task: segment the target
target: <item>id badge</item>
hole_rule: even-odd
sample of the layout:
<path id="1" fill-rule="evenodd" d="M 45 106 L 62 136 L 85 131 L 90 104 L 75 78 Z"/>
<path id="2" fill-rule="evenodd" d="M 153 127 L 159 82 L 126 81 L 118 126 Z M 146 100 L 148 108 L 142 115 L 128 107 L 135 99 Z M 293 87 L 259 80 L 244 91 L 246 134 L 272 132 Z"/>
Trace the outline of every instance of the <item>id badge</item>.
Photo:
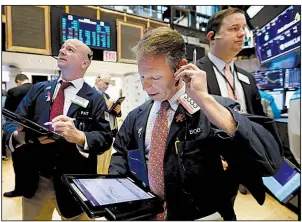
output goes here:
<path id="1" fill-rule="evenodd" d="M 71 101 L 73 102 L 71 103 L 74 103 L 84 108 L 86 108 L 88 106 L 89 102 L 90 101 L 86 99 L 76 95 Z"/>
<path id="2" fill-rule="evenodd" d="M 182 96 L 178 98 L 178 102 L 182 104 L 185 109 L 191 114 L 193 114 L 197 112 L 197 111 L 201 109 L 200 108 L 194 101 L 194 100 L 190 98 L 187 94 L 186 94 L 182 95 Z"/>

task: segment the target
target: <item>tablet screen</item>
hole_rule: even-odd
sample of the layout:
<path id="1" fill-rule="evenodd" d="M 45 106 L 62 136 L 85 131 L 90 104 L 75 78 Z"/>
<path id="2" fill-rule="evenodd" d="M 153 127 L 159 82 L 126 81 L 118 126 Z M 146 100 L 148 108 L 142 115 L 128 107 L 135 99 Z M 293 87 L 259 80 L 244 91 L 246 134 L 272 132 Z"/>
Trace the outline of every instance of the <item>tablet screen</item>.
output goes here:
<path id="1" fill-rule="evenodd" d="M 286 202 L 289 196 L 290 197 L 300 186 L 300 173 L 292 166 L 284 160 L 283 160 L 281 168 L 274 176 L 268 177 L 263 177 L 263 181 L 265 186 L 271 191 L 280 202 Z"/>
<path id="2" fill-rule="evenodd" d="M 100 206 L 125 202 L 148 199 L 155 197 L 150 193 L 146 192 L 137 186 L 127 178 L 116 178 L 118 179 L 110 178 L 97 178 L 93 179 L 72 179 L 75 184 L 85 197 L 81 197 L 85 202 L 85 198 L 90 202 L 94 206 Z"/>

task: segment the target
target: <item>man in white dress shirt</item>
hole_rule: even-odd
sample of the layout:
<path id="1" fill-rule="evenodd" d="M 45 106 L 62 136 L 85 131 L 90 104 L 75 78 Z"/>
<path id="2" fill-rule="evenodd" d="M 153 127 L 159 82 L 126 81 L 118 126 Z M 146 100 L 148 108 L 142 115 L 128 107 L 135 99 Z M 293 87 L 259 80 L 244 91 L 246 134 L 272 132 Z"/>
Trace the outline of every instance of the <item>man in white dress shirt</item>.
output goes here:
<path id="1" fill-rule="evenodd" d="M 42 137 L 27 130 L 12 121 L 7 120 L 4 130 L 9 146 L 13 152 L 18 152 L 22 158 L 19 164 L 23 166 L 23 172 L 26 177 L 22 183 L 22 220 L 51 220 L 55 208 L 63 220 L 85 220 L 89 219 L 75 200 L 61 180 L 62 174 L 97 174 L 97 155 L 101 154 L 110 148 L 112 140 L 109 123 L 105 118 L 105 114 L 108 110 L 104 99 L 84 81 L 83 77 L 92 60 L 92 52 L 87 45 L 75 39 L 69 39 L 62 46 L 59 52 L 58 65 L 62 72 L 59 79 L 35 84 L 21 102 L 16 113 L 59 134 L 62 138 L 56 141 L 47 137 Z M 79 116 L 82 112 L 87 116 Z M 46 122 L 52 124 L 45 126 Z"/>

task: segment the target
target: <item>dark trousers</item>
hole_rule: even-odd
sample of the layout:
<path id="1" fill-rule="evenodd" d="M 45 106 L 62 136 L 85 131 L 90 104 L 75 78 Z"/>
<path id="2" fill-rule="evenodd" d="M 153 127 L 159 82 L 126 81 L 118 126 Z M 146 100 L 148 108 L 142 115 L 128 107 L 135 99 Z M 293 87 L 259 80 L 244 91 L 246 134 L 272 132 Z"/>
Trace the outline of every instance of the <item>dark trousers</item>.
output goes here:
<path id="1" fill-rule="evenodd" d="M 2 156 L 7 156 L 6 147 L 5 140 L 6 142 L 5 136 L 6 135 L 2 134 Z"/>
<path id="2" fill-rule="evenodd" d="M 12 157 L 13 167 L 15 175 L 15 189 L 13 189 L 17 192 L 21 192 L 22 188 L 22 181 L 25 179 L 26 175 L 24 175 L 24 172 L 22 168 L 22 164 L 20 164 L 20 156 L 22 153 L 23 152 L 14 151 L 16 152 L 12 152 Z"/>

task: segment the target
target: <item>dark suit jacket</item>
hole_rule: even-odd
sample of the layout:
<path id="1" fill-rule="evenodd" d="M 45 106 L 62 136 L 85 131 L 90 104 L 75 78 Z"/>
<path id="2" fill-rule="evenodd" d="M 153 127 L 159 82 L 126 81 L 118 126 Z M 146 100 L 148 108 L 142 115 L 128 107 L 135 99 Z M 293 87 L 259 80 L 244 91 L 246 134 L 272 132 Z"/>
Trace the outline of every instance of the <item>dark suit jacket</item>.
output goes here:
<path id="1" fill-rule="evenodd" d="M 54 171 L 52 172 L 58 205 L 60 210 L 64 217 L 70 218 L 80 214 L 82 210 L 61 181 L 62 174 L 97 174 L 97 155 L 101 154 L 110 148 L 112 141 L 112 137 L 109 124 L 105 119 L 104 112 L 108 110 L 104 98 L 99 96 L 97 92 L 91 88 L 88 84 L 84 83 L 77 95 L 90 101 L 87 108 L 83 108 L 73 102 L 68 111 L 67 116 L 74 118 L 83 111 L 89 115 L 86 117 L 93 117 L 92 121 L 81 124 L 86 137 L 89 149 L 88 151 L 81 150 L 89 155 L 88 159 L 80 154 L 75 144 L 63 140 L 48 144 L 42 145 L 37 140 L 37 136 L 31 138 L 36 138 L 33 144 L 28 143 L 20 149 L 15 147 L 15 152 L 23 152 L 22 159 L 20 164 L 23 164 L 23 172 L 26 176 L 26 180 L 23 181 L 23 188 L 22 195 L 30 199 L 35 193 L 38 185 L 39 176 L 39 172 L 46 172 L 50 169 Z M 41 82 L 34 85 L 31 90 L 22 101 L 17 109 L 16 113 L 41 125 L 49 121 L 51 101 L 47 101 L 48 94 L 53 95 L 56 86 L 57 80 L 52 81 Z M 7 121 L 4 130 L 7 140 L 7 145 L 11 135 L 17 128 L 17 124 L 11 121 Z M 76 128 L 80 129 L 80 121 L 76 119 L 74 122 Z"/>
<path id="2" fill-rule="evenodd" d="M 5 102 L 4 107 L 5 108 L 13 112 L 15 112 L 20 103 L 26 95 L 30 90 L 32 86 L 32 84 L 30 83 L 26 83 L 22 85 L 17 87 L 11 88 L 7 93 L 7 97 Z M 22 180 L 26 179 L 26 175 L 23 173 L 23 169 L 22 159 L 19 158 L 23 155 L 22 151 L 26 149 L 26 144 L 25 147 L 22 146 L 18 148 L 20 148 L 20 152 L 13 152 L 12 155 L 13 165 L 15 176 L 15 190 L 18 191 L 23 188 L 22 187 Z M 3 139 L 6 140 L 5 136 L 4 134 Z"/>
<path id="3" fill-rule="evenodd" d="M 248 113 L 258 115 L 265 116 L 265 113 L 263 112 L 263 108 L 261 104 L 261 98 L 257 88 L 255 79 L 251 74 L 240 68 L 236 66 L 235 67 L 236 71 L 249 78 L 250 84 L 248 84 L 240 80 L 245 96 L 246 105 Z M 213 66 L 208 56 L 205 56 L 196 62 L 196 64 L 199 68 L 207 73 L 207 81 L 209 95 L 210 94 L 221 96 L 221 94 L 218 82 L 214 71 Z"/>
<path id="4" fill-rule="evenodd" d="M 216 100 L 228 108 L 238 124 L 238 128 L 233 137 L 229 137 L 222 131 L 213 126 L 201 110 L 191 115 L 179 104 L 171 124 L 166 144 L 164 165 L 165 201 L 166 199 L 168 220 L 194 220 L 211 214 L 217 211 L 227 220 L 231 220 L 234 214 L 231 199 L 233 191 L 237 192 L 239 183 L 244 184 L 259 203 L 263 204 L 265 196 L 262 180 L 262 176 L 269 176 L 275 174 L 281 165 L 282 159 L 281 155 L 282 149 L 271 133 L 258 124 L 239 114 L 231 108 L 234 102 L 228 98 L 217 97 Z M 127 175 L 148 184 L 147 164 L 145 158 L 145 137 L 148 118 L 153 103 L 151 99 L 129 113 L 117 135 L 113 146 L 117 152 L 112 155 L 109 170 L 109 174 Z M 228 161 L 228 168 L 225 172 L 222 166 L 220 154 Z M 180 113 L 184 116 L 183 121 L 177 121 L 177 117 Z"/>
<path id="5" fill-rule="evenodd" d="M 5 103 L 4 108 L 8 109 L 10 111 L 15 112 L 18 106 L 27 93 L 29 92 L 32 86 L 32 84 L 30 83 L 26 83 L 20 86 L 9 89 L 7 93 L 7 97 Z"/>

